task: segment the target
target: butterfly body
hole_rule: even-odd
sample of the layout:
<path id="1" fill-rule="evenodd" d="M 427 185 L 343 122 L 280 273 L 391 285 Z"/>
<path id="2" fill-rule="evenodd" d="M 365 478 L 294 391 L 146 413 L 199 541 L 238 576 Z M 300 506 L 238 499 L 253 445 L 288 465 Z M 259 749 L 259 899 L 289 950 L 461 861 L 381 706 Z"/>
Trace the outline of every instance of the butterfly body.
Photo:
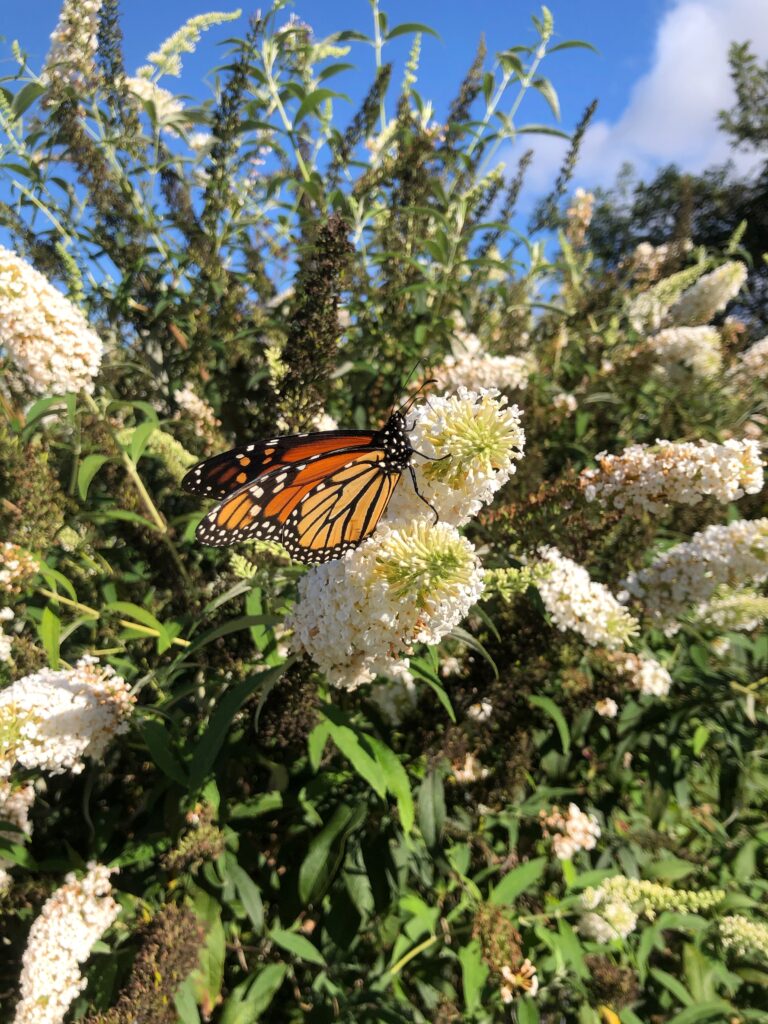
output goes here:
<path id="1" fill-rule="evenodd" d="M 219 502 L 200 522 L 195 535 L 202 543 L 212 546 L 227 546 L 252 538 L 279 541 L 295 559 L 312 565 L 337 558 L 360 543 L 375 530 L 405 469 L 412 471 L 413 449 L 410 444 L 403 413 L 395 411 L 379 431 L 332 431 L 282 436 L 236 448 L 194 466 L 181 483 L 187 491 L 214 498 Z"/>

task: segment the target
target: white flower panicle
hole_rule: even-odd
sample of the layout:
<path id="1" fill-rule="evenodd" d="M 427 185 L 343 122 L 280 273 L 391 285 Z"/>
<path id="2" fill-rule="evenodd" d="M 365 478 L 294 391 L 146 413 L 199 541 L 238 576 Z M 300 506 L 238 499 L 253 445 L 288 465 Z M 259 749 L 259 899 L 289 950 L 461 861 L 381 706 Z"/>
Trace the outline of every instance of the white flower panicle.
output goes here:
<path id="1" fill-rule="evenodd" d="M 768 924 L 760 921 L 751 920 L 742 915 L 729 915 L 722 918 L 719 923 L 720 936 L 725 949 L 741 957 L 752 957 L 756 956 L 764 960 L 768 960 Z"/>
<path id="2" fill-rule="evenodd" d="M 452 354 L 447 356 L 442 364 L 435 369 L 433 376 L 441 390 L 451 391 L 461 386 L 476 390 L 481 388 L 488 389 L 494 388 L 503 391 L 521 390 L 526 388 L 530 374 L 535 368 L 534 356 L 493 356 L 484 351 L 481 342 L 474 334 L 461 332 L 454 341 Z"/>
<path id="3" fill-rule="evenodd" d="M 70 87 L 81 93 L 94 87 L 97 78 L 94 59 L 97 48 L 98 26 L 102 0 L 64 0 L 57 25 L 51 35 L 51 46 L 41 73 L 42 82 L 49 86 L 56 84 Z"/>
<path id="4" fill-rule="evenodd" d="M 721 630 L 751 632 L 768 620 L 768 597 L 750 588 L 737 589 L 721 588 L 715 594 L 711 600 L 699 606 L 694 613 L 694 617 Z"/>
<path id="5" fill-rule="evenodd" d="M 452 772 L 455 781 L 461 785 L 465 785 L 480 781 L 489 775 L 489 770 L 483 766 L 479 759 L 475 754 L 470 753 L 465 756 L 463 763 L 459 766 L 453 765 Z"/>
<path id="6" fill-rule="evenodd" d="M 747 279 L 747 269 L 744 263 L 737 261 L 728 261 L 710 273 L 703 276 L 682 294 L 678 301 L 670 308 L 668 316 L 672 324 L 679 326 L 689 326 L 693 327 L 709 323 L 715 315 L 726 307 L 730 301 L 737 296 Z"/>
<path id="7" fill-rule="evenodd" d="M 705 271 L 705 264 L 699 263 L 663 278 L 631 299 L 628 309 L 628 319 L 633 329 L 639 333 L 659 330 L 664 324 L 668 310 L 677 301 L 684 290 L 695 283 Z"/>
<path id="8" fill-rule="evenodd" d="M 490 720 L 493 714 L 493 706 L 489 700 L 482 700 L 471 705 L 467 710 L 467 714 L 469 718 L 481 724 Z"/>
<path id="9" fill-rule="evenodd" d="M 670 673 L 655 659 L 636 656 L 632 655 L 630 672 L 632 684 L 641 695 L 662 698 L 667 696 L 673 683 Z"/>
<path id="10" fill-rule="evenodd" d="M 750 380 L 755 380 L 763 382 L 768 380 L 768 336 L 754 343 L 751 347 L 739 354 L 737 368 L 738 375 Z"/>
<path id="11" fill-rule="evenodd" d="M 456 529 L 493 496 L 514 471 L 524 443 L 519 410 L 494 391 L 471 392 L 461 387 L 457 396 L 431 399 L 429 405 L 414 409 L 410 442 L 416 449 L 443 460 L 416 466 L 419 489 L 438 511 L 441 520 L 434 525 L 432 512 L 404 480 L 399 486 L 375 534 L 341 559 L 312 567 L 299 583 L 299 600 L 290 617 L 297 645 L 311 656 L 333 684 L 352 689 L 387 669 L 416 642 L 435 644 L 464 617 L 483 591 L 483 570 L 472 546 Z"/>
<path id="12" fill-rule="evenodd" d="M 130 92 L 135 98 L 143 103 L 151 103 L 154 108 L 156 125 L 172 134 L 178 134 L 177 127 L 184 109 L 183 102 L 166 89 L 158 85 L 146 77 L 140 75 L 125 78 L 125 84 Z"/>
<path id="13" fill-rule="evenodd" d="M 515 405 L 509 406 L 496 389 L 481 389 L 476 392 L 459 386 L 455 395 L 430 398 L 429 403 L 413 409 L 414 428 L 410 433 L 410 443 L 413 448 L 439 461 L 415 460 L 414 467 L 420 491 L 438 512 L 441 521 L 458 526 L 465 524 L 483 505 L 491 502 L 495 494 L 516 471 L 515 463 L 523 457 L 525 435 L 521 425 L 521 410 Z M 432 521 L 434 515 L 405 480 L 396 490 L 385 517 L 388 522 L 399 524 L 416 519 Z"/>
<path id="14" fill-rule="evenodd" d="M 501 969 L 502 983 L 499 990 L 502 1000 L 505 1005 L 512 1003 L 516 996 L 523 995 L 535 997 L 539 988 L 539 982 L 536 968 L 530 960 L 526 958 L 518 969 L 514 970 L 508 965 L 503 965 Z"/>
<path id="15" fill-rule="evenodd" d="M 16 544 L 8 541 L 0 543 L 0 591 L 10 594 L 18 593 L 22 589 L 25 582 L 38 571 L 40 563 L 35 557 Z"/>
<path id="16" fill-rule="evenodd" d="M 640 600 L 651 617 L 667 626 L 667 631 L 672 633 L 680 629 L 676 619 L 692 607 L 708 602 L 719 588 L 743 586 L 749 582 L 762 583 L 768 576 L 768 518 L 753 520 L 738 520 L 726 525 L 715 524 L 695 534 L 690 541 L 678 544 L 657 557 L 648 568 L 632 573 L 625 583 L 628 594 Z"/>
<path id="17" fill-rule="evenodd" d="M 8 822 L 25 835 L 31 835 L 31 824 L 29 820 L 29 812 L 35 798 L 35 789 L 33 783 L 23 783 L 17 784 L 8 780 L 0 778 L 0 820 Z M 11 831 L 0 829 L 0 838 L 14 840 L 19 836 Z"/>
<path id="18" fill-rule="evenodd" d="M 594 912 L 588 912 L 580 917 L 578 929 L 583 936 L 604 945 L 618 939 L 624 939 L 636 929 L 638 917 L 630 905 L 620 900 L 607 902 L 599 914 Z"/>
<path id="19" fill-rule="evenodd" d="M 86 986 L 86 979 L 81 976 L 81 966 L 88 958 L 94 944 L 114 922 L 121 908 L 111 896 L 110 868 L 91 863 L 85 876 L 79 880 L 73 872 L 67 875 L 64 884 L 49 898 L 32 925 L 23 957 L 20 984 L 21 998 L 15 1010 L 14 1024 L 61 1024 L 72 1002 Z"/>
<path id="20" fill-rule="evenodd" d="M 430 524 L 414 520 L 398 529 L 381 525 L 374 536 L 341 559 L 313 567 L 299 582 L 299 601 L 292 611 L 288 625 L 295 630 L 296 641 L 326 674 L 331 684 L 352 689 L 373 679 L 376 673 L 389 674 L 392 664 L 417 641 L 434 644 L 463 619 L 482 592 L 482 568 L 471 544 L 447 523 Z"/>
<path id="21" fill-rule="evenodd" d="M 148 65 L 139 69 L 138 74 L 143 77 L 169 75 L 175 77 L 180 77 L 182 70 L 181 54 L 194 52 L 203 32 L 213 27 L 239 18 L 241 13 L 239 9 L 233 12 L 214 12 L 193 16 L 185 24 L 162 43 L 158 49 L 147 56 Z"/>
<path id="22" fill-rule="evenodd" d="M 129 717 L 135 700 L 123 679 L 109 666 L 99 666 L 96 658 L 84 657 L 71 669 L 60 670 L 44 669 L 21 679 L 0 691 L 0 777 L 8 775 L 15 764 L 59 774 L 69 771 L 76 774 L 84 769 L 84 757 L 99 760 L 113 737 L 127 731 Z"/>
<path id="23" fill-rule="evenodd" d="M 566 212 L 567 222 L 566 235 L 571 245 L 578 247 L 584 244 L 587 229 L 591 223 L 595 198 L 594 194 L 579 187 L 575 191 L 572 203 Z"/>
<path id="24" fill-rule="evenodd" d="M 669 504 L 696 505 L 706 496 L 711 496 L 722 503 L 727 503 L 748 494 L 758 493 L 763 488 L 763 464 L 760 458 L 760 445 L 754 440 L 739 441 L 730 439 L 721 444 L 701 440 L 697 443 L 674 443 L 659 439 L 654 446 L 639 444 L 628 447 L 619 456 L 602 452 L 596 456 L 599 469 L 585 469 L 579 477 L 587 501 L 606 500 L 616 508 L 639 508 L 651 513 L 663 512 Z"/>
<path id="25" fill-rule="evenodd" d="M 11 622 L 15 617 L 13 610 L 9 607 L 5 607 L 0 610 L 0 663 L 8 662 L 12 660 L 12 637 L 4 632 L 2 623 Z"/>
<path id="26" fill-rule="evenodd" d="M 619 708 L 617 702 L 611 698 L 604 698 L 595 702 L 594 709 L 597 714 L 602 717 L 612 719 L 617 717 Z"/>
<path id="27" fill-rule="evenodd" d="M 543 546 L 538 553 L 544 570 L 537 575 L 536 584 L 543 602 L 555 625 L 561 631 L 572 630 L 578 633 L 592 646 L 602 645 L 610 649 L 624 647 L 639 630 L 639 625 L 626 609 L 603 584 L 593 581 L 585 568 L 565 557 L 555 547 Z"/>
<path id="28" fill-rule="evenodd" d="M 718 375 L 722 366 L 722 353 L 720 332 L 715 328 L 708 326 L 695 326 L 691 327 L 673 327 L 665 329 L 648 339 L 648 347 L 658 358 L 661 365 L 669 371 L 684 365 L 695 377 L 710 378 Z"/>
<path id="29" fill-rule="evenodd" d="M 651 283 L 657 280 L 668 263 L 690 252 L 693 247 L 691 239 L 681 239 L 655 246 L 646 241 L 637 245 L 630 261 L 630 268 L 636 280 Z"/>
<path id="30" fill-rule="evenodd" d="M 191 421 L 196 436 L 207 442 L 214 442 L 217 436 L 217 432 L 221 424 L 211 405 L 197 394 L 192 384 L 188 381 L 183 388 L 174 393 L 174 399 L 180 410 L 176 415 L 175 419 L 186 417 Z"/>
<path id="31" fill-rule="evenodd" d="M 41 274 L 14 253 L 0 246 L 0 347 L 24 375 L 24 383 L 28 390 L 37 394 L 77 392 L 81 389 L 92 391 L 93 381 L 99 370 L 103 353 L 103 342 L 90 327 L 83 313 Z"/>
<path id="32" fill-rule="evenodd" d="M 554 395 L 552 399 L 552 404 L 553 408 L 567 415 L 571 415 L 577 410 L 578 406 L 577 399 L 573 394 L 565 392 L 561 392 Z"/>
<path id="33" fill-rule="evenodd" d="M 554 806 L 548 815 L 545 811 L 540 811 L 540 823 L 545 837 L 551 837 L 555 854 L 560 860 L 570 860 L 578 850 L 593 850 L 601 833 L 599 823 L 593 815 L 581 811 L 575 803 L 571 802 L 568 807 L 567 815 L 563 814 L 558 806 Z"/>
<path id="34" fill-rule="evenodd" d="M 399 726 L 415 710 L 417 703 L 416 685 L 412 674 L 409 669 L 408 658 L 392 664 L 387 671 L 378 674 L 387 681 L 372 685 L 366 699 L 374 705 L 385 720 L 392 726 Z"/>

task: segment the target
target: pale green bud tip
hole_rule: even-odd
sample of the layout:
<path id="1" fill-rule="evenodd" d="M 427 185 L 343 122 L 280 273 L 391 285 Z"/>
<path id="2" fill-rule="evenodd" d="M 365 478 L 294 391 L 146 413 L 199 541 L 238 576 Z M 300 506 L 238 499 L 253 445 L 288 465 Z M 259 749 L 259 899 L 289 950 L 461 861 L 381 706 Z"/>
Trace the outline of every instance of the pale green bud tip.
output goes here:
<path id="1" fill-rule="evenodd" d="M 382 542 L 376 558 L 376 574 L 384 579 L 397 597 L 415 596 L 419 604 L 423 605 L 462 593 L 474 587 L 482 573 L 472 545 L 457 532 L 455 528 L 445 523 L 432 524 L 419 521 L 391 533 Z"/>
<path id="2" fill-rule="evenodd" d="M 441 413 L 430 422 L 429 414 L 425 419 L 423 427 L 425 437 L 433 446 L 438 456 L 448 456 L 441 461 L 429 463 L 422 471 L 428 479 L 441 480 L 453 487 L 461 486 L 469 474 L 489 474 L 504 469 L 511 469 L 511 460 L 521 459 L 525 435 L 520 423 L 520 412 L 517 406 L 506 407 L 504 398 L 499 399 L 490 391 L 484 392 L 476 403 L 465 401 L 459 388 L 459 394 L 450 397 Z"/>

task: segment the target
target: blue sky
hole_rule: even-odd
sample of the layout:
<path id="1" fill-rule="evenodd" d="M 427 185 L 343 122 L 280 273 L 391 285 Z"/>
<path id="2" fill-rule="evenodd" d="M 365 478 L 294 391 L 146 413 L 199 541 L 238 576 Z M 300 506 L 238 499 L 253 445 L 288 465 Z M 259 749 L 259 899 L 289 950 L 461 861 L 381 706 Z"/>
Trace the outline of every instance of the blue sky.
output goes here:
<path id="1" fill-rule="evenodd" d="M 632 160 L 642 175 L 671 160 L 694 172 L 729 155 L 727 143 L 716 131 L 715 114 L 732 99 L 725 52 L 730 40 L 751 38 L 758 53 L 768 58 L 768 0 L 551 0 L 557 39 L 587 39 L 600 53 L 572 49 L 552 56 L 544 68 L 560 95 L 564 128 L 571 129 L 592 97 L 600 99 L 597 117 L 587 139 L 576 181 L 587 186 L 610 183 L 623 160 Z M 391 22 L 421 20 L 440 33 L 439 41 L 425 36 L 418 87 L 424 97 L 433 99 L 439 120 L 471 60 L 480 34 L 484 32 L 490 51 L 535 39 L 529 16 L 539 8 L 525 0 L 477 0 L 473 3 L 442 0 L 382 0 Z M 234 10 L 238 4 L 203 0 L 123 0 L 126 64 L 131 71 L 189 16 L 213 9 Z M 0 31 L 7 39 L 0 52 L 7 59 L 11 40 L 18 39 L 37 68 L 48 50 L 48 37 L 57 20 L 60 0 L 2 0 Z M 345 27 L 371 31 L 369 0 L 296 0 L 292 9 L 313 27 L 318 38 Z M 232 33 L 229 24 L 209 32 L 196 55 L 186 58 L 183 80 L 163 83 L 201 99 L 208 95 L 199 80 L 218 58 L 217 41 Z M 563 142 L 540 138 L 531 177 L 532 191 L 544 191 L 551 184 L 563 152 Z M 351 55 L 361 74 L 334 79 L 334 87 L 358 97 L 370 80 L 374 54 L 359 46 Z M 543 120 L 547 112 L 535 99 L 523 108 L 521 121 Z M 407 50 L 407 42 L 397 41 L 391 52 L 401 69 Z M 508 153 L 509 164 L 515 163 L 517 153 Z"/>

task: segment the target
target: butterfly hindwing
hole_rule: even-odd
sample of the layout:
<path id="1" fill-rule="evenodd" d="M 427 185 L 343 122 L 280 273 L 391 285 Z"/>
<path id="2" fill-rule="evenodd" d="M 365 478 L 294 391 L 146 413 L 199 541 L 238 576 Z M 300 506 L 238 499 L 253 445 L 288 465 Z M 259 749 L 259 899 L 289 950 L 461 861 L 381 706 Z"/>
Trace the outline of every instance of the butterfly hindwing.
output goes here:
<path id="1" fill-rule="evenodd" d="M 314 452 L 306 462 L 279 465 L 229 495 L 204 518 L 197 529 L 197 539 L 210 546 L 226 546 L 248 539 L 271 539 L 284 545 L 293 558 L 306 563 L 320 563 L 335 558 L 357 545 L 375 529 L 401 476 L 401 470 L 390 467 L 385 450 L 371 446 L 358 450 Z"/>
<path id="2" fill-rule="evenodd" d="M 288 435 L 235 448 L 200 462 L 189 470 L 182 481 L 182 487 L 189 492 L 220 500 L 244 487 L 260 477 L 279 468 L 307 461 L 318 455 L 337 450 L 354 449 L 371 445 L 374 435 L 372 431 L 328 431 L 317 433 Z"/>

